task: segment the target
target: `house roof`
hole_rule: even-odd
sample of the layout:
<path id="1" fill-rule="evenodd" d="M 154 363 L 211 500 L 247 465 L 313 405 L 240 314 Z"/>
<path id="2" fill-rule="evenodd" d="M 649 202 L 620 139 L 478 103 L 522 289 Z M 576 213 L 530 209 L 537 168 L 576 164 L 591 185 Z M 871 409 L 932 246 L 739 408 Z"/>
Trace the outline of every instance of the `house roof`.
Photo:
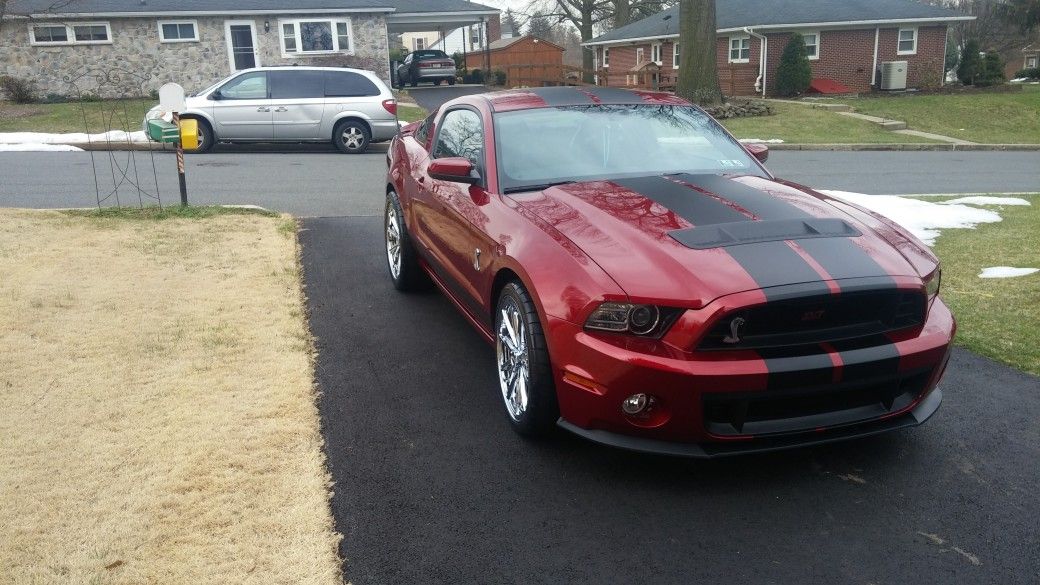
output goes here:
<path id="1" fill-rule="evenodd" d="M 537 42 L 541 44 L 545 44 L 563 51 L 564 48 L 549 41 L 529 35 L 519 36 L 520 37 L 503 38 L 492 42 L 489 46 L 489 50 L 494 51 L 504 49 L 518 42 L 528 38 L 532 38 Z"/>
<path id="2" fill-rule="evenodd" d="M 73 15 L 130 16 L 160 14 L 273 14 L 318 12 L 333 13 L 356 12 L 379 12 L 403 14 L 450 13 L 498 13 L 498 9 L 464 0 L 425 0 L 418 2 L 407 0 L 77 0 L 69 2 L 56 2 L 52 0 L 12 0 L 7 6 L 7 13 L 14 16 L 39 15 Z"/>
<path id="3" fill-rule="evenodd" d="M 854 24 L 874 25 L 884 23 L 917 22 L 943 22 L 974 19 L 949 9 L 930 5 L 916 0 L 716 0 L 716 19 L 718 32 L 738 31 L 745 27 L 764 29 L 789 29 L 808 25 L 823 26 L 834 26 Z M 591 39 L 586 45 L 607 44 L 614 42 L 679 36 L 679 7 L 677 6 Z"/>

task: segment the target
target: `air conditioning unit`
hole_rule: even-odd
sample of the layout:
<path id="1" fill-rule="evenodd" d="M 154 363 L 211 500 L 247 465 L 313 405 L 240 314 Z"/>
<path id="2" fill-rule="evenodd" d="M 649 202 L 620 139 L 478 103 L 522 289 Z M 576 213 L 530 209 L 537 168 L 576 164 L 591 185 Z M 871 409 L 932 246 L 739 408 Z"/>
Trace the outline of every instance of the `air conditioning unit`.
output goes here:
<path id="1" fill-rule="evenodd" d="M 883 62 L 881 68 L 881 90 L 905 90 L 907 87 L 907 79 L 908 61 L 893 61 L 891 62 Z"/>

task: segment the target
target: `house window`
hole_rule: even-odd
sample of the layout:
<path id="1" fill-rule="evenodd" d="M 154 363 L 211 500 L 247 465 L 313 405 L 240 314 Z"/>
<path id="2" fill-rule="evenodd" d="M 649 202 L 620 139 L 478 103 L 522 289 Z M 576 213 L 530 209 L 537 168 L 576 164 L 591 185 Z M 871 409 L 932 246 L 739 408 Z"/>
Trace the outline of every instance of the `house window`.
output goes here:
<path id="1" fill-rule="evenodd" d="M 819 60 L 820 44 L 820 32 L 804 32 L 802 33 L 807 55 L 810 60 Z"/>
<path id="2" fill-rule="evenodd" d="M 662 56 L 661 54 L 662 50 L 662 46 L 659 42 L 651 45 L 652 61 L 660 66 L 662 63 Z"/>
<path id="3" fill-rule="evenodd" d="M 912 55 L 917 53 L 917 34 L 918 32 L 916 28 L 910 28 L 908 29 L 900 29 L 898 33 L 898 49 L 897 53 L 900 55 Z"/>
<path id="4" fill-rule="evenodd" d="M 161 42 L 165 43 L 188 42 L 197 42 L 199 39 L 196 21 L 158 21 Z"/>
<path id="5" fill-rule="evenodd" d="M 1038 68 L 1038 56 L 1027 56 L 1025 62 L 1025 68 L 1027 69 Z"/>
<path id="6" fill-rule="evenodd" d="M 680 44 L 676 42 L 673 45 L 673 68 L 678 69 L 680 65 Z"/>
<path id="7" fill-rule="evenodd" d="M 30 45 L 64 45 L 87 44 L 111 44 L 111 31 L 109 23 L 104 22 L 96 23 L 79 23 L 64 25 L 51 24 L 43 25 L 30 25 Z"/>
<path id="8" fill-rule="evenodd" d="M 425 38 L 419 37 L 413 39 L 413 51 L 423 50 L 426 48 L 425 43 Z"/>
<path id="9" fill-rule="evenodd" d="M 609 65 L 609 48 L 605 47 L 604 46 L 603 53 L 603 67 L 608 69 Z"/>
<path id="10" fill-rule="evenodd" d="M 315 20 L 302 19 L 281 22 L 281 29 L 283 56 L 345 52 L 348 53 L 353 51 L 350 20 Z"/>
<path id="11" fill-rule="evenodd" d="M 748 63 L 750 59 L 750 36 L 741 36 L 739 37 L 729 37 L 729 63 Z"/>
<path id="12" fill-rule="evenodd" d="M 644 61 L 644 48 L 641 47 L 636 49 L 636 66 L 641 65 Z"/>

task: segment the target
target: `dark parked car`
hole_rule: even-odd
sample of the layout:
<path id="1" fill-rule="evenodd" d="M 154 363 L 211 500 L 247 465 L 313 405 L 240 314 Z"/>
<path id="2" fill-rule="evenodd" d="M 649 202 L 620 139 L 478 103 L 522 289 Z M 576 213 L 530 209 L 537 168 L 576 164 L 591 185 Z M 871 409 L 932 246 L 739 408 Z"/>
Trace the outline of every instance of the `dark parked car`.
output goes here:
<path id="1" fill-rule="evenodd" d="M 443 51 L 435 50 L 419 50 L 408 54 L 403 63 L 398 68 L 399 86 L 410 84 L 413 88 L 420 82 L 431 82 L 436 85 L 440 85 L 442 81 L 447 81 L 449 85 L 454 85 L 456 78 L 456 66 L 454 60 Z"/>
<path id="2" fill-rule="evenodd" d="M 705 112 L 672 95 L 598 87 L 549 87 L 467 96 L 448 102 L 424 121 L 406 126 L 389 146 L 385 225 L 387 262 L 394 287 L 405 290 L 438 286 L 495 350 L 498 380 L 508 419 L 521 434 L 545 433 L 557 425 L 591 440 L 638 451 L 705 457 L 772 450 L 866 436 L 921 424 L 937 410 L 943 397 L 938 385 L 949 357 L 956 322 L 940 295 L 940 262 L 929 249 L 901 227 L 860 207 L 773 176 L 762 164 L 768 152 L 764 146 L 743 146 Z"/>

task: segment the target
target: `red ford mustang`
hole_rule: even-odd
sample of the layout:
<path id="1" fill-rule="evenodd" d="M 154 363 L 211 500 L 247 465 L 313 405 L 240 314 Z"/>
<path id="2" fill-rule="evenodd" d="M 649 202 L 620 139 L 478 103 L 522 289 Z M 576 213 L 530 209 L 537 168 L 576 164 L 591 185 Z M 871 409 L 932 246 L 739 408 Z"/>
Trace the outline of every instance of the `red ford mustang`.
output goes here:
<path id="1" fill-rule="evenodd" d="M 508 419 L 521 434 L 544 434 L 557 425 L 594 441 L 640 451 L 703 457 L 771 450 L 870 435 L 923 423 L 941 405 L 941 391 L 935 389 L 944 371 L 955 330 L 954 317 L 938 295 L 941 274 L 936 257 L 921 242 L 891 221 L 844 201 L 774 178 L 761 164 L 768 152 L 762 147 L 743 147 L 705 112 L 672 95 L 615 89 L 558 87 L 500 92 L 455 99 L 425 120 L 405 127 L 389 148 L 385 232 L 389 272 L 396 289 L 413 290 L 436 284 L 496 350 L 499 383 Z"/>

